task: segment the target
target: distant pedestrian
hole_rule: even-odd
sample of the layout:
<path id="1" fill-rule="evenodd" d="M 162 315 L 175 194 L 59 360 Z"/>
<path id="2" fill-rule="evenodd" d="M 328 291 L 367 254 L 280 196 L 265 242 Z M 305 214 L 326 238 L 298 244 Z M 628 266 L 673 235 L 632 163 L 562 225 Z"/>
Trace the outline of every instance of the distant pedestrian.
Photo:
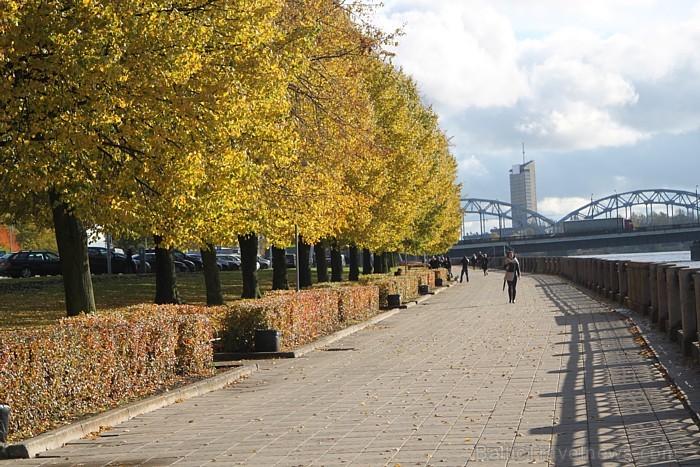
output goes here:
<path id="1" fill-rule="evenodd" d="M 448 280 L 452 280 L 453 279 L 452 270 L 451 260 L 447 254 L 443 259 L 442 264 L 443 267 L 447 269 L 448 273 Z"/>
<path id="2" fill-rule="evenodd" d="M 509 303 L 515 303 L 517 279 L 520 277 L 520 269 L 518 261 L 513 250 L 509 250 L 504 263 L 505 274 L 504 281 L 506 281 L 508 286 Z"/>
<path id="3" fill-rule="evenodd" d="M 469 272 L 468 268 L 470 263 L 469 259 L 467 256 L 463 256 L 460 262 L 460 263 L 462 267 L 460 277 L 460 283 L 462 283 L 464 277 L 466 276 L 466 281 L 469 282 Z"/>
<path id="4" fill-rule="evenodd" d="M 440 264 L 439 260 L 434 256 L 433 255 L 429 261 L 429 268 L 431 269 L 435 269 L 439 268 Z"/>
<path id="5" fill-rule="evenodd" d="M 478 263 L 478 259 L 479 259 L 475 253 L 473 253 L 472 256 L 471 261 L 472 269 L 476 270 Z"/>
<path id="6" fill-rule="evenodd" d="M 481 261 L 481 267 L 483 271 L 484 275 L 484 276 L 488 275 L 488 258 L 487 254 L 484 253 L 482 256 Z"/>

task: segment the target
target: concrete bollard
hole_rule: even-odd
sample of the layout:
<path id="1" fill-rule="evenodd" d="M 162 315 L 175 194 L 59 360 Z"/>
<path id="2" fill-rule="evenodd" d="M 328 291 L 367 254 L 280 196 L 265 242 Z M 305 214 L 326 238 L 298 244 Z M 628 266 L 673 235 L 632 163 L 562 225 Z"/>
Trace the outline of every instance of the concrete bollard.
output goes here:
<path id="1" fill-rule="evenodd" d="M 678 332 L 678 341 L 684 355 L 688 356 L 692 355 L 692 343 L 698 340 L 695 293 L 694 277 L 699 270 L 693 269 L 683 269 L 679 271 L 679 286 L 680 304 L 682 327 Z"/>
<path id="2" fill-rule="evenodd" d="M 686 267 L 676 266 L 671 266 L 666 271 L 666 281 L 668 309 L 668 316 L 669 318 L 667 332 L 669 337 L 672 341 L 677 342 L 677 331 L 682 328 L 682 322 L 680 302 L 679 281 L 679 271 Z"/>
<path id="3" fill-rule="evenodd" d="M 626 304 L 628 308 L 642 314 L 647 313 L 649 300 L 648 295 L 648 268 L 646 263 L 630 262 L 627 265 L 627 281 L 628 287 Z"/>
<path id="4" fill-rule="evenodd" d="M 619 303 L 624 305 L 626 302 L 628 291 L 627 266 L 628 263 L 625 261 L 620 261 L 618 264 L 618 281 L 620 289 L 619 296 Z"/>
<path id="5" fill-rule="evenodd" d="M 9 434 L 10 412 L 10 406 L 6 404 L 0 404 L 0 444 L 6 445 Z"/>
<path id="6" fill-rule="evenodd" d="M 619 263 L 618 261 L 610 261 L 608 265 L 609 266 L 610 284 L 610 299 L 615 301 L 619 301 L 619 277 L 617 271 Z"/>
<path id="7" fill-rule="evenodd" d="M 663 332 L 667 331 L 669 319 L 666 277 L 666 270 L 672 265 L 668 264 L 659 264 L 656 269 L 657 277 L 658 326 L 659 330 Z"/>
<path id="8" fill-rule="evenodd" d="M 605 287 L 604 266 L 605 260 L 599 259 L 594 260 L 594 271 L 595 279 L 594 277 L 595 290 L 597 294 L 605 296 Z"/>
<path id="9" fill-rule="evenodd" d="M 610 265 L 614 263 L 613 261 L 605 260 L 602 262 L 603 272 L 602 270 L 603 278 L 603 295 L 607 298 L 611 298 L 612 282 L 612 278 L 611 269 Z"/>
<path id="10" fill-rule="evenodd" d="M 654 323 L 658 323 L 659 310 L 658 305 L 658 299 L 657 282 L 656 278 L 657 272 L 656 272 L 658 264 L 654 263 L 649 263 L 649 278 L 650 276 L 649 285 L 650 301 L 649 312 L 649 316 L 653 324 Z"/>

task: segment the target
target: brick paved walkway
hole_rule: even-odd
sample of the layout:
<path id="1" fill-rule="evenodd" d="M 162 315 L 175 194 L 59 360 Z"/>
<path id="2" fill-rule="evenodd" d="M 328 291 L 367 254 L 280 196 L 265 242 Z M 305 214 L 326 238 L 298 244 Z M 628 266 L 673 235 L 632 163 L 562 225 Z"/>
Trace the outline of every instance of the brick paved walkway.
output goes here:
<path id="1" fill-rule="evenodd" d="M 79 440 L 35 459 L 4 462 L 21 465 L 156 465 L 357 466 L 570 465 L 700 465 L 700 430 L 648 355 L 636 342 L 625 319 L 556 277 L 523 275 L 518 287 L 517 304 L 510 305 L 498 271 L 485 276 L 473 271 L 469 284 L 458 284 L 375 325 L 298 359 L 259 362 L 260 370 L 232 386 L 152 412 L 106 431 L 99 438 Z"/>

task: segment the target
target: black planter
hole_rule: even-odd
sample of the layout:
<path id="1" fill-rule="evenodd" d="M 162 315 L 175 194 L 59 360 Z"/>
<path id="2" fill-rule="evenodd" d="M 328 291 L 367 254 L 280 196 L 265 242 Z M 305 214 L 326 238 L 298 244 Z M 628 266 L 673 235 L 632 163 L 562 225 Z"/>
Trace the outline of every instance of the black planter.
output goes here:
<path id="1" fill-rule="evenodd" d="M 255 351 L 258 352 L 280 352 L 280 345 L 281 331 L 265 329 L 255 331 L 254 343 Z"/>
<path id="2" fill-rule="evenodd" d="M 430 293 L 430 286 L 426 284 L 422 284 L 418 286 L 418 290 L 420 295 L 426 295 Z"/>
<path id="3" fill-rule="evenodd" d="M 388 308 L 397 308 L 401 306 L 401 295 L 399 294 L 389 294 L 387 297 Z"/>

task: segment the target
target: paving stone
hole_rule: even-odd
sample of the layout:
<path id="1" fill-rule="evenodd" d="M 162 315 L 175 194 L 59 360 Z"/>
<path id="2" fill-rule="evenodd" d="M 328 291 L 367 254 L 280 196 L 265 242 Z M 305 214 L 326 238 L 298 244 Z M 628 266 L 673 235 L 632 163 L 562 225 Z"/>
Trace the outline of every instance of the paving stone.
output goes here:
<path id="1" fill-rule="evenodd" d="M 99 438 L 80 440 L 46 453 L 44 458 L 6 461 L 8 465 L 249 465 L 505 465 L 700 465 L 700 433 L 691 413 L 677 397 L 653 359 L 640 352 L 624 315 L 599 302 L 557 277 L 524 274 L 519 284 L 519 304 L 509 305 L 500 293 L 501 274 L 493 273 L 447 289 L 372 326 L 335 342 L 334 347 L 354 349 L 346 352 L 314 351 L 294 360 L 258 361 L 260 370 L 230 387 L 132 419 Z M 692 371 L 677 363 L 684 380 L 694 381 Z M 700 400 L 696 385 L 684 389 L 691 400 Z"/>

